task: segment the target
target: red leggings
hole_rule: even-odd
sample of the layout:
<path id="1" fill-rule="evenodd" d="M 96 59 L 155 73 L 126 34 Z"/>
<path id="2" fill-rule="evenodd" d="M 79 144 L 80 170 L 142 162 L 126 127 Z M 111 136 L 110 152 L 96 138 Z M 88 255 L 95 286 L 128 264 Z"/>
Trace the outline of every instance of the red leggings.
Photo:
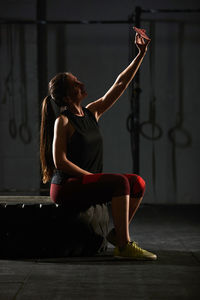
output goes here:
<path id="1" fill-rule="evenodd" d="M 145 190 L 145 181 L 139 176 L 135 174 L 123 174 L 101 173 L 96 173 L 98 174 L 85 175 L 81 177 L 74 177 L 66 179 L 61 185 L 55 184 L 51 184 L 50 192 L 50 196 L 53 201 L 58 204 L 66 205 L 68 207 L 81 208 L 85 208 L 91 206 L 92 204 L 105 203 L 110 202 L 113 196 L 114 197 L 126 195 L 129 195 L 134 198 L 139 198 L 143 197 Z"/>

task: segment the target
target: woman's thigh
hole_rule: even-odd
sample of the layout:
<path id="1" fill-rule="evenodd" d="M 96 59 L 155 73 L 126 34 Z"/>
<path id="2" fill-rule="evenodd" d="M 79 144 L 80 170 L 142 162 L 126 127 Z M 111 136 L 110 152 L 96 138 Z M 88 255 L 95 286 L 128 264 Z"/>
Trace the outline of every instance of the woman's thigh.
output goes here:
<path id="1" fill-rule="evenodd" d="M 80 178 L 73 177 L 66 180 L 63 184 L 59 185 L 55 184 L 51 184 L 50 195 L 53 201 L 60 204 L 75 205 L 90 205 L 98 203 L 105 203 L 110 202 L 113 196 L 119 196 L 131 193 L 130 190 L 129 182 L 125 176 L 121 174 L 103 173 L 97 173 L 99 174 L 85 175 Z"/>

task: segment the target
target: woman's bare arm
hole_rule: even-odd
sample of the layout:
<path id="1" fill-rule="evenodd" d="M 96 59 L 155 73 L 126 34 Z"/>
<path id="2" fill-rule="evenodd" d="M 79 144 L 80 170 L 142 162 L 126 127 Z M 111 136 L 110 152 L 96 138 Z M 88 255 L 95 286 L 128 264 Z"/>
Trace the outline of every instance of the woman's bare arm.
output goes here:
<path id="1" fill-rule="evenodd" d="M 140 37 L 136 33 L 135 41 L 137 48 L 138 46 L 139 52 L 135 58 L 124 71 L 121 72 L 114 83 L 104 96 L 97 100 L 87 105 L 86 107 L 92 111 L 97 119 L 115 103 L 124 92 L 127 88 L 130 82 L 131 82 L 140 66 L 147 50 L 147 47 L 150 41 L 144 42 L 144 39 Z"/>
<path id="2" fill-rule="evenodd" d="M 66 150 L 67 152 L 67 138 L 68 138 L 67 134 L 68 130 L 67 131 L 68 125 L 68 118 L 62 115 L 56 119 L 54 127 L 54 134 L 53 143 L 52 147 L 54 164 L 57 169 L 61 170 L 69 175 L 79 177 L 84 175 L 93 174 L 87 171 L 82 169 L 67 159 Z"/>

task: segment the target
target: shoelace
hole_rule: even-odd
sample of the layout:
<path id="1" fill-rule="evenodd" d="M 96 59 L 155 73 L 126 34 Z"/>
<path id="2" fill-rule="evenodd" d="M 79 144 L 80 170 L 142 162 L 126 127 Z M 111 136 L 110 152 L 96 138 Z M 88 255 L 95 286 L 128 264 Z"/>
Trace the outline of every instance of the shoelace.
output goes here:
<path id="1" fill-rule="evenodd" d="M 130 242 L 130 245 L 131 243 L 134 247 L 138 252 L 142 252 L 144 250 L 140 247 L 139 247 L 138 243 L 134 241 Z"/>

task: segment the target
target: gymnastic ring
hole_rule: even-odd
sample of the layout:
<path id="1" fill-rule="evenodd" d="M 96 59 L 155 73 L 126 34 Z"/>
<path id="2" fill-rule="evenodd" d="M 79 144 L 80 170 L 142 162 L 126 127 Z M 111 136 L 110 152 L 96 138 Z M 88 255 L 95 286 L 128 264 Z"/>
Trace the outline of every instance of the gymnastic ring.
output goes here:
<path id="1" fill-rule="evenodd" d="M 146 122 L 142 122 L 140 125 L 140 134 L 144 137 L 149 140 L 156 140 L 160 139 L 163 133 L 161 128 L 158 124 L 154 123 L 153 123 L 150 121 L 144 121 Z M 155 134 L 152 136 L 147 135 L 143 130 L 143 127 L 147 125 L 148 126 L 149 124 L 152 128 L 153 126 L 153 129 L 157 131 L 156 136 Z"/>
<path id="2" fill-rule="evenodd" d="M 30 129 L 29 128 L 26 123 L 22 123 L 19 128 L 19 133 L 21 140 L 25 143 L 23 144 L 28 144 L 30 143 L 32 138 Z"/>
<path id="3" fill-rule="evenodd" d="M 14 118 L 13 118 L 9 120 L 9 132 L 12 138 L 16 138 L 17 134 L 17 128 L 16 123 Z"/>
<path id="4" fill-rule="evenodd" d="M 192 140 L 190 135 L 187 130 L 184 130 L 186 129 L 179 127 L 181 126 L 176 126 L 172 128 L 168 131 L 168 136 L 170 140 L 173 144 L 173 145 L 181 148 L 185 148 L 189 146 L 190 145 Z M 185 139 L 186 138 L 184 142 L 177 142 L 175 139 L 175 132 L 178 131 L 183 134 L 184 137 L 185 135 Z"/>
<path id="5" fill-rule="evenodd" d="M 134 117 L 132 112 L 128 117 L 126 123 L 127 130 L 130 132 L 132 132 L 134 127 L 133 122 L 134 121 L 133 118 Z"/>

